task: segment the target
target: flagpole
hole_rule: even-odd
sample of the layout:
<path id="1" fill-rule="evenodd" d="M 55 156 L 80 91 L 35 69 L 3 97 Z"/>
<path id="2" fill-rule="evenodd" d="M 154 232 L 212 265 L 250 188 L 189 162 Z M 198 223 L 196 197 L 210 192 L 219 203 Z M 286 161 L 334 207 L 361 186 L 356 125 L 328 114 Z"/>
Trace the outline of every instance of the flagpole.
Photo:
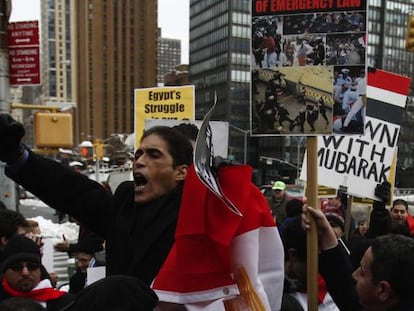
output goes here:
<path id="1" fill-rule="evenodd" d="M 310 216 L 311 222 L 311 227 L 307 234 L 307 282 L 308 304 L 308 311 L 318 311 L 318 288 L 317 284 L 318 270 L 318 241 L 316 223 Z M 307 203 L 314 208 L 319 208 L 317 192 L 318 188 L 318 179 L 317 146 L 317 136 L 309 136 L 306 141 L 307 147 L 307 167 L 306 190 Z"/>

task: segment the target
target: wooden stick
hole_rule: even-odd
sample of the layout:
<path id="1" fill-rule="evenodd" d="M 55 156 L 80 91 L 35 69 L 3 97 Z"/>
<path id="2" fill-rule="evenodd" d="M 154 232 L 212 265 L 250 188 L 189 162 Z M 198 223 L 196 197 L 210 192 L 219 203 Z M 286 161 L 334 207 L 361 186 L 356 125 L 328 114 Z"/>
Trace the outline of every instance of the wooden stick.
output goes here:
<path id="1" fill-rule="evenodd" d="M 312 218 L 311 221 L 311 227 L 307 234 L 307 282 L 308 304 L 308 311 L 318 311 L 318 284 L 317 280 L 318 274 L 318 240 L 316 224 Z M 311 137 L 307 137 L 307 174 L 306 195 L 308 204 L 315 208 L 320 208 L 318 204 L 318 173 L 317 166 L 318 168 L 317 159 L 317 139 L 316 135 Z"/>

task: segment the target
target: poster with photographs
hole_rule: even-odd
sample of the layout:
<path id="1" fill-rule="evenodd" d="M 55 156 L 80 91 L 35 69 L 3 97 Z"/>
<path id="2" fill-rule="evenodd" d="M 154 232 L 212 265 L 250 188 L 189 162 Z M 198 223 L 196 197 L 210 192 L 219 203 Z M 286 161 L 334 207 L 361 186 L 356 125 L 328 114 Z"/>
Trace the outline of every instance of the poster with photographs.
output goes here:
<path id="1" fill-rule="evenodd" d="M 363 134 L 366 104 L 366 43 L 367 5 L 365 0 L 320 0 L 314 1 L 292 0 L 252 0 L 251 55 L 251 132 L 253 136 L 292 135 L 300 135 Z"/>

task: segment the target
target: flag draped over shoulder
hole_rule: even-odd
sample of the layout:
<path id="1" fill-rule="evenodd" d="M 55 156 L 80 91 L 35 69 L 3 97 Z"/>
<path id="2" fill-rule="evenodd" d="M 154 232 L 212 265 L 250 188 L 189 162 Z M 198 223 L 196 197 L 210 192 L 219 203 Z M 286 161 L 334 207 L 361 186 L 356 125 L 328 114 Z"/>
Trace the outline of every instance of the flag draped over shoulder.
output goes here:
<path id="1" fill-rule="evenodd" d="M 236 215 L 199 180 L 192 165 L 185 182 L 176 231 L 176 241 L 153 284 L 153 288 L 161 301 L 189 305 L 214 303 L 214 309 L 218 311 L 217 300 L 222 300 L 221 310 L 278 310 L 281 303 L 284 275 L 284 255 L 281 241 L 267 202 L 258 188 L 251 183 L 252 167 L 238 165 L 220 167 L 218 174 L 218 180 L 223 192 L 241 212 L 243 216 Z"/>

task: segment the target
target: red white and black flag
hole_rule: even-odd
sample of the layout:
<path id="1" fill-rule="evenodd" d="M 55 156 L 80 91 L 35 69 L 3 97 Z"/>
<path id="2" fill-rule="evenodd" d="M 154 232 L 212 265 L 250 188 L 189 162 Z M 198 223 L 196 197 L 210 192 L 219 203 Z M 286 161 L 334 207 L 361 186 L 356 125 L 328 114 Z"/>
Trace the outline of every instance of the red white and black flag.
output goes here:
<path id="1" fill-rule="evenodd" d="M 194 164 L 191 166 L 185 182 L 176 231 L 175 243 L 159 273 L 152 284 L 161 302 L 169 304 L 182 304 L 190 311 L 240 311 L 248 310 L 262 311 L 279 310 L 281 303 L 284 278 L 284 250 L 279 234 L 266 199 L 257 187 L 252 182 L 252 167 L 244 165 L 225 165 L 218 168 L 214 165 L 212 144 L 207 132 L 209 113 L 203 121 L 196 145 Z M 158 310 L 164 310 L 161 303 Z"/>

